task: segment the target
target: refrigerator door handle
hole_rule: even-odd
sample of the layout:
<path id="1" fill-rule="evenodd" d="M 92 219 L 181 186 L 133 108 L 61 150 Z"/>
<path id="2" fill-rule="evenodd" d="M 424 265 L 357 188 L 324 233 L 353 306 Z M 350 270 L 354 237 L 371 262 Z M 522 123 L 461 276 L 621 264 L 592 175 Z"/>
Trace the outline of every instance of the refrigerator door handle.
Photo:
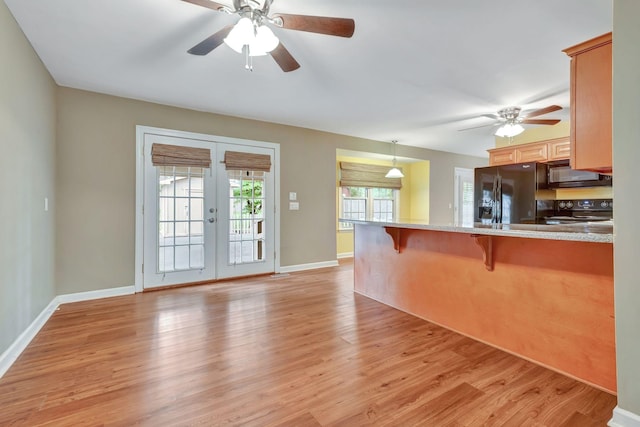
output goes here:
<path id="1" fill-rule="evenodd" d="M 496 201 L 498 206 L 496 214 L 498 223 L 502 223 L 502 178 L 499 174 L 498 176 L 497 185 L 497 189 L 496 193 L 497 193 Z"/>
<path id="2" fill-rule="evenodd" d="M 497 184 L 498 176 L 494 174 L 493 179 L 492 195 L 491 212 L 491 222 L 496 224 L 497 220 L 497 214 L 496 216 L 497 208 Z"/>

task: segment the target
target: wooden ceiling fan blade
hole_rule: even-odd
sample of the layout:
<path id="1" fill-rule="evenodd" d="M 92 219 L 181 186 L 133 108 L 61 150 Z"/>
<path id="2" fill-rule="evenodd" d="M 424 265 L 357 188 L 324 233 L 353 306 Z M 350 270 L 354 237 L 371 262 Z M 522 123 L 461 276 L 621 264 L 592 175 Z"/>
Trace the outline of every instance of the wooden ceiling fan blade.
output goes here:
<path id="1" fill-rule="evenodd" d="M 526 118 L 536 117 L 542 115 L 552 112 L 557 111 L 562 109 L 562 107 L 557 105 L 552 105 L 541 109 L 535 110 L 531 112 L 526 114 Z"/>
<path id="2" fill-rule="evenodd" d="M 282 43 L 279 43 L 277 47 L 272 51 L 270 53 L 273 58 L 280 67 L 284 72 L 288 72 L 293 71 L 301 67 L 300 65 L 283 45 Z"/>
<path id="3" fill-rule="evenodd" d="M 287 14 L 278 14 L 273 16 L 276 21 L 276 25 L 283 27 L 281 28 L 302 31 L 350 38 L 355 30 L 355 22 L 353 19 L 343 18 L 327 17 Z M 279 25 L 278 20 L 282 20 L 282 25 Z"/>
<path id="4" fill-rule="evenodd" d="M 560 122 L 562 120 L 558 119 L 526 119 L 521 122 L 521 123 L 526 124 L 547 125 L 554 125 Z"/>
<path id="5" fill-rule="evenodd" d="M 213 1 L 207 0 L 183 0 L 183 1 L 197 5 L 207 8 L 219 11 L 222 10 L 229 9 L 229 7 L 219 3 Z"/>
<path id="6" fill-rule="evenodd" d="M 196 45 L 187 51 L 188 53 L 201 56 L 207 54 L 219 46 L 223 43 L 225 38 L 229 33 L 234 26 L 235 25 L 228 25 L 211 36 Z"/>

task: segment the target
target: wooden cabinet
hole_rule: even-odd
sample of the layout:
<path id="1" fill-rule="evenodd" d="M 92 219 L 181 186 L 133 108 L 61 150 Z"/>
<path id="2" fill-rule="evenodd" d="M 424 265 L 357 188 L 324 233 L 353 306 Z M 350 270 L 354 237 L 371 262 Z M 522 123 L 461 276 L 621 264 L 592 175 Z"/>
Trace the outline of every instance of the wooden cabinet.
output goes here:
<path id="1" fill-rule="evenodd" d="M 543 162 L 547 160 L 548 156 L 548 144 L 528 144 L 525 146 L 520 147 L 516 146 L 515 148 L 516 152 L 516 163 L 521 163 L 534 161 Z"/>
<path id="2" fill-rule="evenodd" d="M 612 35 L 609 33 L 564 50 L 567 55 L 571 57 L 571 129 L 570 133 L 571 141 L 571 168 L 612 173 Z"/>
<path id="3" fill-rule="evenodd" d="M 506 147 L 498 149 L 489 150 L 489 163 L 491 166 L 498 165 L 511 164 L 516 163 L 515 159 L 516 157 L 515 148 L 511 147 Z"/>
<path id="4" fill-rule="evenodd" d="M 569 140 L 563 138 L 556 140 L 552 140 L 548 142 L 548 160 L 551 161 L 557 160 L 570 159 L 571 145 Z"/>
<path id="5" fill-rule="evenodd" d="M 490 166 L 502 165 L 535 161 L 541 162 L 545 162 L 557 160 L 569 159 L 571 147 L 569 138 L 560 138 L 500 148 L 489 150 L 489 162 Z"/>

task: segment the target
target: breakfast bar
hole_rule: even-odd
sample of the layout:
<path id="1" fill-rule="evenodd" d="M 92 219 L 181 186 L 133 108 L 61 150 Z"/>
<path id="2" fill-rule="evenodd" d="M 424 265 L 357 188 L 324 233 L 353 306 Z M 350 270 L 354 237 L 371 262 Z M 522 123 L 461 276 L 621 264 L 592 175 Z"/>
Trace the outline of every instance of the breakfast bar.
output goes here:
<path id="1" fill-rule="evenodd" d="M 585 223 L 570 225 L 476 224 L 472 227 L 437 225 L 416 221 L 383 222 L 369 221 L 352 221 L 354 225 L 354 288 L 356 292 L 424 319 L 610 392 L 616 393 L 615 340 L 613 294 L 613 236 L 611 224 Z"/>

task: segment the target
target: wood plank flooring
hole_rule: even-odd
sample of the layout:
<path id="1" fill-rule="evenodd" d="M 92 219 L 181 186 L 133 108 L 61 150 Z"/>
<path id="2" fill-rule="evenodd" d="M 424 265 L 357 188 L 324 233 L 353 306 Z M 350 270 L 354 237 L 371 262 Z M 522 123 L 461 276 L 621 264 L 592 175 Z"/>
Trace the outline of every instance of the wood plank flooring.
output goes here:
<path id="1" fill-rule="evenodd" d="M 345 262 L 339 267 L 272 277 L 255 278 L 62 305 L 0 381 L 0 426 L 365 426 L 535 426 L 574 427 L 605 426 L 616 404 L 616 397 L 354 293 L 352 264 Z"/>

